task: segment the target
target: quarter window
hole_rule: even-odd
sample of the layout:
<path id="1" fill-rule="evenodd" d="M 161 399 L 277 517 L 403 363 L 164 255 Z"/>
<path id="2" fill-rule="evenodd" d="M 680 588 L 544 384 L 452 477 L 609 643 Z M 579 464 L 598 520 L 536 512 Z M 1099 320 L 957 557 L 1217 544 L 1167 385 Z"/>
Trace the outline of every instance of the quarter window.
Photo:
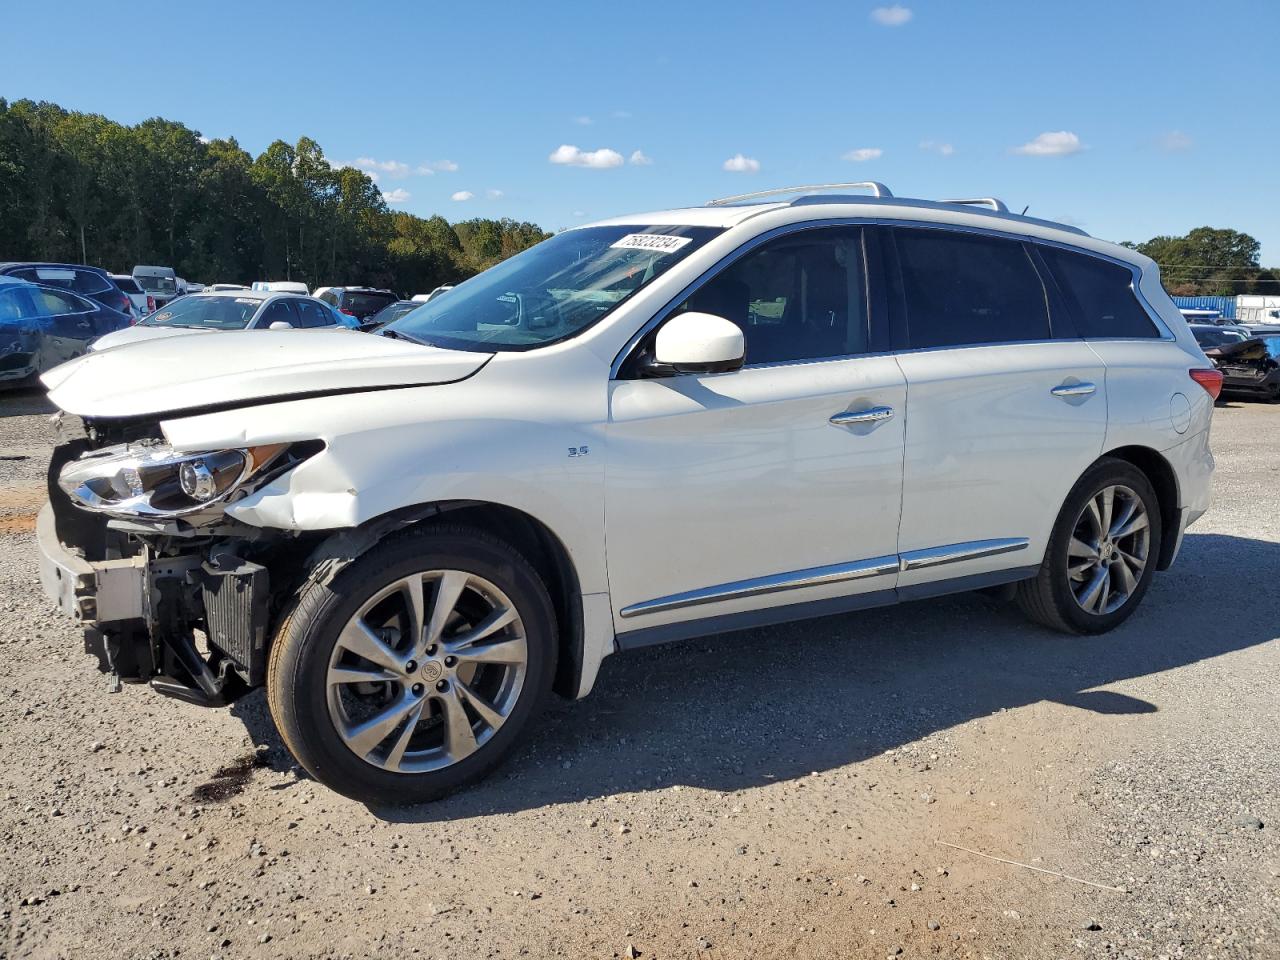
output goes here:
<path id="1" fill-rule="evenodd" d="M 45 316 L 60 316 L 64 315 L 89 312 L 92 308 L 83 300 L 71 294 L 49 288 L 40 288 L 36 294 L 37 307 Z"/>
<path id="2" fill-rule="evenodd" d="M 1145 338 L 1160 336 L 1158 331 L 1133 291 L 1133 274 L 1129 268 L 1095 257 L 1041 245 L 1040 254 L 1053 272 L 1074 316 L 1080 335 L 1086 338 Z"/>
<path id="3" fill-rule="evenodd" d="M 769 242 L 749 253 L 697 290 L 680 308 L 719 315 L 736 323 L 745 333 L 745 364 L 764 364 L 803 360 L 817 360 L 865 353 L 871 350 L 863 261 L 862 232 L 859 228 L 805 230 Z"/>
<path id="4" fill-rule="evenodd" d="M 909 347 L 924 348 L 1050 339 L 1051 333 L 1049 294 L 1026 248 L 1019 241 L 934 229 L 893 229 L 900 268 Z"/>

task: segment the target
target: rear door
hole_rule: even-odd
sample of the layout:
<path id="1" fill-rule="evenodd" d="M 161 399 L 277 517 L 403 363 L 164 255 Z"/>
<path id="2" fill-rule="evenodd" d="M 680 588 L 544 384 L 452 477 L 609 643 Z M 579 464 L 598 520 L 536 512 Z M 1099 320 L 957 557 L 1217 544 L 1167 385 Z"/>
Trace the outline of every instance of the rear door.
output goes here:
<path id="1" fill-rule="evenodd" d="M 1106 380 L 1102 361 L 1078 336 L 1055 283 L 1046 276 L 1035 249 L 1017 239 L 949 228 L 886 228 L 898 358 L 908 391 L 900 548 L 903 570 L 898 584 L 904 596 L 929 592 L 930 583 L 964 576 L 983 577 L 995 571 L 1039 565 L 1056 516 L 1071 486 L 1101 452 L 1107 426 Z"/>
<path id="2" fill-rule="evenodd" d="M 271 301 L 264 307 L 252 325 L 252 329 L 269 329 L 273 323 L 287 323 L 290 327 L 297 328 L 302 325 L 302 321 L 293 305 L 294 298 L 282 297 Z"/>
<path id="3" fill-rule="evenodd" d="M 332 315 L 318 300 L 297 298 L 291 301 L 299 315 L 302 328 L 311 328 L 332 327 L 336 325 Z"/>

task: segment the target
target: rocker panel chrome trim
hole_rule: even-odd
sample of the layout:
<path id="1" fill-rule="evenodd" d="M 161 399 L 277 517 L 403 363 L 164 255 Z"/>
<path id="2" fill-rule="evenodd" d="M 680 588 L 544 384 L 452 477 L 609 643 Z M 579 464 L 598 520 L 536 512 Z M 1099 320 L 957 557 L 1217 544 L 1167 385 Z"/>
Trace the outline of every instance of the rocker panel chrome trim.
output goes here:
<path id="1" fill-rule="evenodd" d="M 1015 552 L 1025 549 L 1029 546 L 1029 540 L 1025 538 L 1002 538 L 958 543 L 932 548 L 905 552 L 900 555 L 900 568 L 903 572 L 963 561 Z"/>
<path id="2" fill-rule="evenodd" d="M 630 605 L 619 611 L 622 618 L 778 592 L 787 590 L 824 585 L 896 573 L 899 569 L 899 557 L 893 555 L 841 564 L 836 564 L 733 582 L 667 596 Z"/>

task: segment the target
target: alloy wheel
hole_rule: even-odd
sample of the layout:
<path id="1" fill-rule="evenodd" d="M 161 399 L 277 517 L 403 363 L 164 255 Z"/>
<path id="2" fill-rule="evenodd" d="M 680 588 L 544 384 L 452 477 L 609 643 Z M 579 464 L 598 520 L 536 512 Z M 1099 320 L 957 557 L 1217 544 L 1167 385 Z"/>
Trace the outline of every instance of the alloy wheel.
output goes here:
<path id="1" fill-rule="evenodd" d="M 1141 498 L 1128 486 L 1117 484 L 1104 487 L 1088 500 L 1078 516 L 1068 548 L 1067 574 L 1070 588 L 1080 608 L 1094 616 L 1113 613 L 1125 604 L 1136 590 L 1148 562 L 1151 536 L 1149 514 Z"/>
<path id="2" fill-rule="evenodd" d="M 497 586 L 482 577 L 461 570 L 431 570 L 410 575 L 380 589 L 351 617 L 337 638 L 326 674 L 327 701 L 331 722 L 346 746 L 364 761 L 391 772 L 416 773 L 438 770 L 461 761 L 483 747 L 509 717 L 520 696 L 528 669 L 528 649 L 523 623 L 513 603 Z"/>

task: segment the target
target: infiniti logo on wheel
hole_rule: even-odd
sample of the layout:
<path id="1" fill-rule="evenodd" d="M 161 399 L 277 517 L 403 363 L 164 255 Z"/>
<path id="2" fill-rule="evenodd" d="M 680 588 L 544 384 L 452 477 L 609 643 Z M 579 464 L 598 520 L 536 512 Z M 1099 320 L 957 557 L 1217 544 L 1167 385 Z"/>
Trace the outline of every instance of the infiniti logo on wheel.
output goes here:
<path id="1" fill-rule="evenodd" d="M 421 671 L 421 676 L 422 680 L 429 683 L 434 682 L 440 679 L 443 673 L 443 668 L 440 662 L 436 661 L 429 661 L 423 664 Z"/>

